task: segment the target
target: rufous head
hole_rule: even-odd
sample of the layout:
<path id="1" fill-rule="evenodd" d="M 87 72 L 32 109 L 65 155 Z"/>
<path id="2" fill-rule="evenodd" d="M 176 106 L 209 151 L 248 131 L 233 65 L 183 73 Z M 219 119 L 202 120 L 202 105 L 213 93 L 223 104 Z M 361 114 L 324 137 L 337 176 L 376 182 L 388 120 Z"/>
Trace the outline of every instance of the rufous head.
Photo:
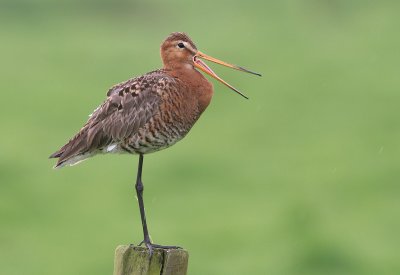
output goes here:
<path id="1" fill-rule="evenodd" d="M 161 55 L 165 69 L 170 70 L 182 70 L 180 69 L 192 70 L 199 69 L 216 79 L 236 92 L 246 98 L 248 98 L 238 90 L 219 77 L 214 71 L 203 62 L 200 58 L 241 71 L 261 76 L 260 74 L 248 70 L 242 67 L 230 64 L 207 55 L 197 50 L 196 46 L 186 33 L 178 32 L 173 32 L 164 41 L 161 46 Z"/>
<path id="2" fill-rule="evenodd" d="M 179 32 L 175 32 L 170 34 L 164 41 L 161 46 L 161 55 L 165 68 L 175 69 L 176 67 L 180 67 L 185 64 L 189 65 L 193 68 L 193 56 L 197 53 L 197 48 L 191 39 L 184 33 Z"/>

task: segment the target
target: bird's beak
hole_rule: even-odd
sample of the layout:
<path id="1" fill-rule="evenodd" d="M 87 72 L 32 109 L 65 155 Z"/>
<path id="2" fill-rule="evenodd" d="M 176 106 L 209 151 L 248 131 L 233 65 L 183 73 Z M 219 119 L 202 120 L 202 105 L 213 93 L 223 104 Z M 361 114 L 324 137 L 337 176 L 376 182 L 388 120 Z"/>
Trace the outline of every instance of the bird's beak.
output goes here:
<path id="1" fill-rule="evenodd" d="M 246 96 L 238 90 L 228 83 L 222 79 L 209 67 L 203 62 L 200 58 L 228 67 L 244 72 L 250 73 L 256 75 L 261 76 L 261 74 L 250 71 L 242 67 L 230 64 L 212 57 L 205 54 L 199 51 L 197 51 L 197 52 L 193 58 L 193 60 L 195 67 L 201 70 L 219 81 L 245 98 L 248 99 L 248 97 Z"/>

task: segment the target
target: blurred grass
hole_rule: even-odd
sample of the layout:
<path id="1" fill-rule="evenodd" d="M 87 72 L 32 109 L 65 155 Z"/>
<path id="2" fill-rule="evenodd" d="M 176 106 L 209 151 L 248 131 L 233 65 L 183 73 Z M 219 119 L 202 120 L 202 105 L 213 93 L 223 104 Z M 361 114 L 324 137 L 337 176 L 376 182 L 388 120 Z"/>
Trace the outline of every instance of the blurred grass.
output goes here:
<path id="1" fill-rule="evenodd" d="M 156 243 L 181 245 L 191 251 L 189 274 L 400 274 L 399 169 L 399 93 L 400 35 L 399 3 L 394 1 L 295 0 L 275 1 L 203 1 L 195 6 L 183 1 L 89 1 L 0 1 L 0 30 L 1 80 L 0 123 L 2 130 L 0 149 L 0 274 L 112 274 L 114 248 L 119 244 L 136 243 L 141 240 L 140 220 L 133 189 L 137 159 L 131 156 L 111 156 L 97 157 L 75 167 L 54 171 L 47 157 L 77 131 L 94 108 L 104 99 L 107 89 L 115 83 L 160 67 L 159 44 L 172 31 L 188 32 L 202 51 L 226 61 L 236 63 L 263 73 L 262 79 L 213 66 L 219 74 L 251 97 L 247 102 L 215 82 L 214 101 L 186 139 L 170 149 L 146 157 L 144 174 L 146 206 L 151 234 Z"/>

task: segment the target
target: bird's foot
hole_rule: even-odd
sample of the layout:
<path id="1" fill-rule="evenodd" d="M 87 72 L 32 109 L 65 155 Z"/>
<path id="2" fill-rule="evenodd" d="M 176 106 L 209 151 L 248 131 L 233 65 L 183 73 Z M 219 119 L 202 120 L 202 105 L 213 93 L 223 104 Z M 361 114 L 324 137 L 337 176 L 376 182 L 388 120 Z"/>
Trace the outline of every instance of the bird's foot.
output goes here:
<path id="1" fill-rule="evenodd" d="M 156 244 L 154 244 L 149 241 L 143 240 L 144 241 L 140 242 L 138 246 L 142 246 L 144 243 L 149 250 L 150 258 L 153 254 L 154 248 L 167 249 L 182 249 L 181 247 L 177 246 L 168 246 Z"/>

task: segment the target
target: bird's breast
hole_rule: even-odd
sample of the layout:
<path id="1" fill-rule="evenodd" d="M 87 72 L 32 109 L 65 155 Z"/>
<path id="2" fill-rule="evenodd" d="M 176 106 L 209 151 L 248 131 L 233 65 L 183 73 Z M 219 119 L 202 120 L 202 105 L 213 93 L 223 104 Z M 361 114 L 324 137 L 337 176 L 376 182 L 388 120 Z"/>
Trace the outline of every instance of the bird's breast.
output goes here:
<path id="1" fill-rule="evenodd" d="M 190 130 L 210 102 L 212 95 L 212 86 L 208 81 L 206 84 L 196 85 L 197 83 L 188 84 L 178 79 L 175 83 L 171 83 L 171 85 L 163 85 L 164 88 L 157 91 L 162 99 L 162 104 L 160 104 L 158 112 L 134 135 L 125 142 L 130 151 L 138 153 L 149 153 L 161 150 L 171 146 L 183 138 Z"/>

